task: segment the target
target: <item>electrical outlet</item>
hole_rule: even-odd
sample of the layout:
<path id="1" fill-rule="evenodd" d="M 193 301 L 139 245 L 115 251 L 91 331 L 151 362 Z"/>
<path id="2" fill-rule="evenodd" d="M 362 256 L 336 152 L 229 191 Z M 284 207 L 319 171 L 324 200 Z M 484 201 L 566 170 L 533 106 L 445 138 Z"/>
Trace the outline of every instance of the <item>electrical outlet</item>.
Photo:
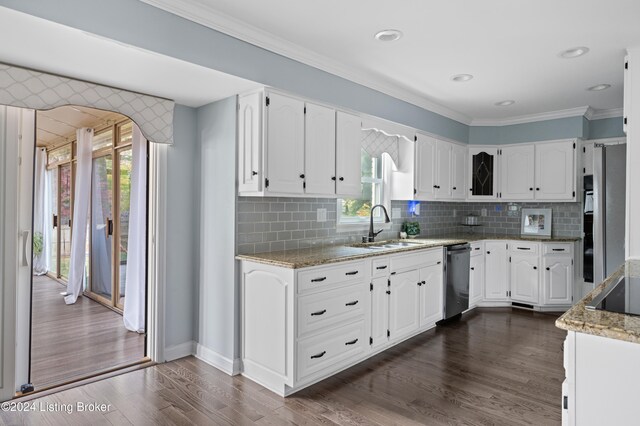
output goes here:
<path id="1" fill-rule="evenodd" d="M 327 209 L 325 208 L 320 208 L 318 209 L 317 210 L 317 222 L 326 222 L 327 220 Z"/>
<path id="2" fill-rule="evenodd" d="M 482 217 L 486 217 L 487 215 L 487 210 L 486 208 L 482 208 L 481 211 L 481 215 Z"/>
<path id="3" fill-rule="evenodd" d="M 457 210 L 455 209 L 453 209 L 452 213 L 452 217 L 457 217 Z"/>
<path id="4" fill-rule="evenodd" d="M 401 208 L 392 208 L 392 212 L 391 217 L 393 219 L 400 219 L 401 217 Z"/>
<path id="5" fill-rule="evenodd" d="M 420 214 L 420 203 L 416 204 L 414 211 L 414 215 L 417 216 L 421 215 Z"/>

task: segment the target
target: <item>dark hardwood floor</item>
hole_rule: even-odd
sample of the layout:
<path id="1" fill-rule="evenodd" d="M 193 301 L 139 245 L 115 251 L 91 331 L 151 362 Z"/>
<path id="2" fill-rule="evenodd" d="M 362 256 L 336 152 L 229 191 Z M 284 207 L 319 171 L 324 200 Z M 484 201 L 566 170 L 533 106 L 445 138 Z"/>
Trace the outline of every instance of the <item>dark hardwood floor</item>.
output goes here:
<path id="1" fill-rule="evenodd" d="M 195 358 L 189 357 L 100 381 L 35 400 L 39 403 L 77 404 L 76 401 L 111 404 L 107 413 L 0 413 L 0 419 L 8 424 L 37 424 L 232 425 L 316 425 L 558 425 L 561 420 L 561 385 L 564 375 L 562 364 L 562 344 L 565 333 L 553 326 L 557 316 L 509 309 L 477 309 L 459 322 L 424 333 L 335 376 L 284 399 L 241 376 L 231 377 Z"/>
<path id="2" fill-rule="evenodd" d="M 99 371 L 136 362 L 144 358 L 144 336 L 127 330 L 124 326 L 121 315 L 84 296 L 79 297 L 74 305 L 66 305 L 60 292 L 65 291 L 65 287 L 47 276 L 35 276 L 33 282 L 31 380 L 36 389 L 73 380 L 94 374 Z"/>

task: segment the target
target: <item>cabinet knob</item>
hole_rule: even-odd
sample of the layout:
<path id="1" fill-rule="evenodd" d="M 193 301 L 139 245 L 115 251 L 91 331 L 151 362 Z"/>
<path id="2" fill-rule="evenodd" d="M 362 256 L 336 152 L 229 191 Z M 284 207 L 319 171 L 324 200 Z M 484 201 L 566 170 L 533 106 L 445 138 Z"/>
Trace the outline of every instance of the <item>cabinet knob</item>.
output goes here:
<path id="1" fill-rule="evenodd" d="M 531 191 L 533 191 L 533 188 L 531 187 L 528 189 Z"/>
<path id="2" fill-rule="evenodd" d="M 549 271 L 550 269 L 550 267 L 546 267 L 546 270 Z"/>
<path id="3" fill-rule="evenodd" d="M 540 191 L 540 188 L 538 187 L 537 186 L 536 191 Z"/>
<path id="4" fill-rule="evenodd" d="M 456 188 L 455 186 L 451 189 L 456 190 L 457 190 L 457 186 Z"/>
<path id="5" fill-rule="evenodd" d="M 475 268 L 473 267 L 469 268 L 472 270 L 475 270 Z"/>
<path id="6" fill-rule="evenodd" d="M 252 171 L 252 176 L 258 175 L 258 172 L 254 171 Z"/>
<path id="7" fill-rule="evenodd" d="M 336 181 L 336 177 L 334 176 L 330 178 L 332 179 L 330 180 Z"/>
<path id="8" fill-rule="evenodd" d="M 488 254 L 491 254 L 491 252 L 489 251 L 485 252 Z"/>
<path id="9" fill-rule="evenodd" d="M 536 270 L 537 270 L 537 266 L 534 266 L 533 269 Z"/>
<path id="10" fill-rule="evenodd" d="M 340 177 L 339 180 L 340 181 L 344 181 L 344 177 Z"/>
<path id="11" fill-rule="evenodd" d="M 299 177 L 303 179 L 305 178 L 305 174 L 300 174 Z"/>

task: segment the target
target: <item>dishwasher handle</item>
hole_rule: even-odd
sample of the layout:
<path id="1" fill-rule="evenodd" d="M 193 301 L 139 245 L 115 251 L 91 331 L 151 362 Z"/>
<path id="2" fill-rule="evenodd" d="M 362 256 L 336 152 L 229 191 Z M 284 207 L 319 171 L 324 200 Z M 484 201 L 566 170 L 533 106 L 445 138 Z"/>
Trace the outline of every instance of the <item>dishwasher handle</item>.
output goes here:
<path id="1" fill-rule="evenodd" d="M 471 251 L 471 247 L 466 247 L 458 249 L 454 250 L 451 250 L 447 249 L 447 254 L 448 256 L 460 254 L 465 252 L 469 252 Z"/>

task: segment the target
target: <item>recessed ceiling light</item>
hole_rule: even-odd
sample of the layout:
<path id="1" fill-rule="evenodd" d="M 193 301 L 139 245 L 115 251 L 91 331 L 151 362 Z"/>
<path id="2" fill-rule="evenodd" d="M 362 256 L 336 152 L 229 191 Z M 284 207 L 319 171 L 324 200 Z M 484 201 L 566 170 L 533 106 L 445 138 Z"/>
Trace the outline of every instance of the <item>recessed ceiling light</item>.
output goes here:
<path id="1" fill-rule="evenodd" d="M 514 104 L 516 102 L 513 100 L 502 100 L 504 101 L 496 102 L 495 105 L 498 106 L 509 106 Z"/>
<path id="2" fill-rule="evenodd" d="M 570 59 L 579 57 L 584 55 L 589 52 L 589 48 L 587 47 L 576 47 L 574 48 L 568 49 L 560 53 L 559 56 L 566 59 Z"/>
<path id="3" fill-rule="evenodd" d="M 587 89 L 589 91 L 600 91 L 605 90 L 611 87 L 611 85 L 609 84 L 597 84 L 599 85 L 592 86 Z"/>
<path id="4" fill-rule="evenodd" d="M 393 29 L 386 29 L 388 30 L 383 30 L 376 33 L 374 37 L 378 40 L 381 41 L 388 42 L 395 41 L 401 38 L 403 34 L 401 31 Z"/>
<path id="5" fill-rule="evenodd" d="M 451 77 L 451 80 L 455 82 L 465 82 L 469 81 L 474 78 L 473 75 L 469 74 L 459 74 Z"/>

